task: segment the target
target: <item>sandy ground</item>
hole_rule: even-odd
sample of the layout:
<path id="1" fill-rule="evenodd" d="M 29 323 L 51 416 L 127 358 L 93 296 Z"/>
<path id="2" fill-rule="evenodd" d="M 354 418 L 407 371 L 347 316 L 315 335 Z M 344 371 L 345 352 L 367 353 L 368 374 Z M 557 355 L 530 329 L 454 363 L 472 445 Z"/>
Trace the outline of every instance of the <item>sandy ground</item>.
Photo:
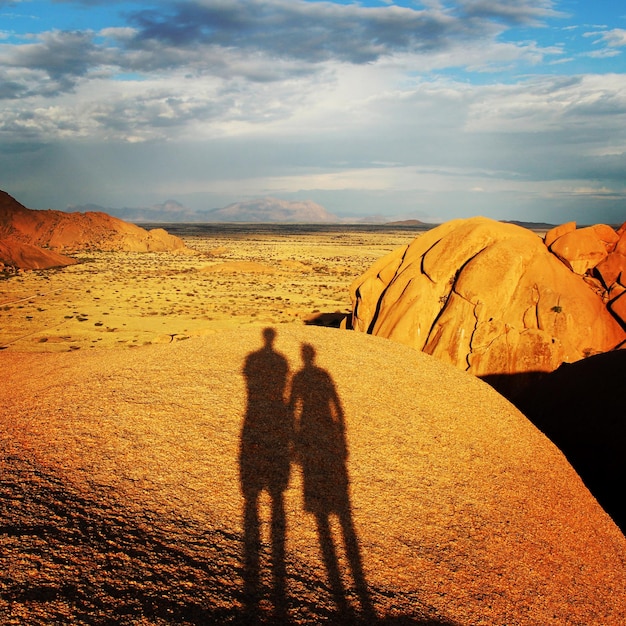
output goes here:
<path id="1" fill-rule="evenodd" d="M 82 262 L 75 266 L 54 270 L 27 272 L 0 283 L 0 349 L 43 352 L 135 346 L 170 342 L 244 325 L 300 323 L 326 313 L 347 313 L 350 309 L 348 286 L 377 259 L 414 238 L 419 232 L 412 230 L 385 230 L 328 228 L 309 230 L 305 228 L 241 227 L 232 225 L 203 231 L 198 226 L 168 228 L 171 233 L 180 236 L 197 255 L 184 255 L 161 253 L 83 252 L 78 255 Z"/>

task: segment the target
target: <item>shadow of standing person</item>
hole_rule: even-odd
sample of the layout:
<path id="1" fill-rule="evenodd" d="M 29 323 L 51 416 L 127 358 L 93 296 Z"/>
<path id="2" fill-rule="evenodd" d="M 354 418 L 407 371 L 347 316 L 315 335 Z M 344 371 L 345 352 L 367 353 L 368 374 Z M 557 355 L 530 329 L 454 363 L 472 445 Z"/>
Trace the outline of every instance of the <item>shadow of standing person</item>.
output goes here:
<path id="1" fill-rule="evenodd" d="M 271 500 L 271 549 L 272 599 L 276 620 L 284 621 L 286 614 L 286 577 L 285 554 L 286 524 L 283 494 L 287 486 L 290 472 L 290 448 L 293 437 L 292 419 L 285 400 L 288 365 L 286 358 L 272 348 L 277 333 L 271 328 L 265 328 L 263 332 L 264 346 L 246 357 L 243 368 L 247 389 L 247 406 L 240 439 L 240 479 L 244 502 L 244 595 L 247 611 L 254 616 L 258 613 L 261 596 L 260 566 L 261 548 L 259 500 L 264 489 L 269 495 Z"/>
<path id="2" fill-rule="evenodd" d="M 315 365 L 315 349 L 310 344 L 303 344 L 301 349 L 303 368 L 293 377 L 289 407 L 295 421 L 295 445 L 297 458 L 302 467 L 305 509 L 315 515 L 321 551 L 333 597 L 340 613 L 350 619 L 351 611 L 343 584 L 335 545 L 331 532 L 330 515 L 335 514 L 339 520 L 346 554 L 364 617 L 375 618 L 364 574 L 358 541 L 352 518 L 349 490 L 349 480 L 346 463 L 348 453 L 345 435 L 345 423 L 342 405 L 331 376 L 327 371 Z"/>

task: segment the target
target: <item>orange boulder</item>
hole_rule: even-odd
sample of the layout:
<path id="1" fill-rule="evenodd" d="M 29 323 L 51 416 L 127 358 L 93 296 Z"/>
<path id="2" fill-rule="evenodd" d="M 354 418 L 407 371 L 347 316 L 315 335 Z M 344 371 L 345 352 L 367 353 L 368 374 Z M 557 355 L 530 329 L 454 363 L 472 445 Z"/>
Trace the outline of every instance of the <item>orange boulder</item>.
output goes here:
<path id="1" fill-rule="evenodd" d="M 576 222 L 572 221 L 554 227 L 554 228 L 547 232 L 544 238 L 544 242 L 547 247 L 549 247 L 560 237 L 567 233 L 572 232 L 576 230 Z"/>
<path id="2" fill-rule="evenodd" d="M 618 241 L 615 246 L 614 252 L 621 254 L 626 255 L 626 222 L 623 227 L 618 232 L 620 236 Z"/>
<path id="3" fill-rule="evenodd" d="M 351 286 L 353 304 L 352 325 L 354 329 L 390 338 L 424 351 L 479 376 L 488 376 L 553 370 L 564 362 L 573 362 L 591 354 L 607 351 L 626 339 L 626 332 L 607 310 L 602 299 L 550 252 L 538 236 L 524 228 L 483 218 L 451 221 L 418 237 L 408 246 L 380 260 Z M 602 246 L 604 258 L 607 251 L 596 234 L 594 239 Z M 557 242 L 579 231 L 570 231 L 560 237 Z"/>
<path id="4" fill-rule="evenodd" d="M 612 251 L 619 240 L 620 236 L 613 228 L 605 224 L 597 224 L 590 227 L 595 233 L 599 239 L 603 242 L 608 252 Z"/>
<path id="5" fill-rule="evenodd" d="M 617 282 L 626 283 L 626 255 L 618 251 L 614 251 L 604 260 L 595 267 L 594 273 L 598 275 L 606 289 L 610 289 L 613 284 Z M 626 242 L 626 237 L 624 238 Z"/>
<path id="6" fill-rule="evenodd" d="M 548 248 L 577 274 L 582 275 L 603 261 L 607 256 L 607 241 L 608 237 L 605 230 L 601 230 L 596 227 L 587 227 L 566 233 L 554 241 Z M 611 247 L 617 242 L 617 234 L 609 227 L 603 227 L 611 230 L 614 236 Z"/>

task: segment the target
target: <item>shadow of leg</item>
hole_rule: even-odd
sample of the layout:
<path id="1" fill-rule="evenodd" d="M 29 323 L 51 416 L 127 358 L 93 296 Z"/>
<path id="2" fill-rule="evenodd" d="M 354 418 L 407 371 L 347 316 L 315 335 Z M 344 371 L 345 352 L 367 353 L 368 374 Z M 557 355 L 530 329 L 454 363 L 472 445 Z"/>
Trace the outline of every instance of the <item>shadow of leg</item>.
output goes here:
<path id="1" fill-rule="evenodd" d="M 350 567 L 363 614 L 368 619 L 375 619 L 376 615 L 370 597 L 363 569 L 362 561 L 358 541 L 351 514 L 349 508 L 340 513 L 340 521 L 346 553 Z"/>
<path id="2" fill-rule="evenodd" d="M 287 617 L 286 576 L 285 548 L 286 534 L 286 522 L 283 498 L 282 493 L 277 493 L 272 495 L 272 513 L 271 532 L 272 556 L 273 600 L 274 611 L 276 620 L 284 623 Z"/>
<path id="3" fill-rule="evenodd" d="M 323 560 L 326 568 L 329 583 L 334 600 L 340 613 L 344 616 L 348 616 L 350 611 L 341 579 L 335 547 L 331 534 L 328 515 L 321 514 L 316 515 L 317 528 Z"/>
<path id="4" fill-rule="evenodd" d="M 252 618 L 257 615 L 260 596 L 259 564 L 260 560 L 260 533 L 258 507 L 259 492 L 246 495 L 244 509 L 244 560 L 243 583 L 245 610 Z"/>

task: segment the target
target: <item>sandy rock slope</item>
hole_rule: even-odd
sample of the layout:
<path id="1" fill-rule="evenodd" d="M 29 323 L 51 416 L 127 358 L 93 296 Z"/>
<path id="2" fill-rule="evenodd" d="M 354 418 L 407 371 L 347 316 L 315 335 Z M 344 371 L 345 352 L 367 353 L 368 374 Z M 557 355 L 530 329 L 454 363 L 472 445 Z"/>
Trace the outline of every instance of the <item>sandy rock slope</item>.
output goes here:
<path id="1" fill-rule="evenodd" d="M 257 463 L 253 450 L 272 441 L 272 427 L 241 454 L 242 423 L 252 408 L 246 406 L 246 384 L 264 368 L 248 368 L 248 382 L 241 372 L 246 357 L 264 346 L 259 328 L 241 329 L 175 343 L 125 350 L 38 354 L 4 352 L 0 408 L 0 529 L 0 622 L 7 624 L 168 624 L 245 623 L 250 618 L 266 622 L 276 612 L 284 623 L 374 623 L 373 611 L 381 623 L 551 625 L 620 625 L 626 623 L 626 540 L 586 489 L 560 452 L 506 400 L 475 378 L 414 349 L 365 334 L 293 325 L 276 327 L 274 348 L 287 359 L 290 377 L 302 368 L 301 349 L 305 343 L 317 376 L 300 375 L 300 394 L 310 417 L 330 414 L 330 405 L 343 407 L 348 500 L 339 481 L 329 482 L 328 510 L 341 510 L 350 546 L 346 552 L 335 514 L 323 534 L 325 515 L 303 510 L 303 465 L 293 464 L 284 496 L 285 526 L 275 526 L 285 539 L 284 555 L 274 544 L 274 579 L 285 586 L 271 590 L 270 497 L 264 493 L 259 501 L 261 544 L 250 542 L 240 481 L 240 462 Z M 341 446 L 320 437 L 312 452 L 342 467 Z M 268 400 L 279 366 L 257 379 L 256 395 Z M 263 420 L 263 401 L 258 400 L 255 414 Z M 260 580 L 254 581 L 255 560 L 259 562 Z M 326 547 L 326 562 L 320 557 L 320 543 Z M 327 381 L 307 386 L 306 380 Z"/>

